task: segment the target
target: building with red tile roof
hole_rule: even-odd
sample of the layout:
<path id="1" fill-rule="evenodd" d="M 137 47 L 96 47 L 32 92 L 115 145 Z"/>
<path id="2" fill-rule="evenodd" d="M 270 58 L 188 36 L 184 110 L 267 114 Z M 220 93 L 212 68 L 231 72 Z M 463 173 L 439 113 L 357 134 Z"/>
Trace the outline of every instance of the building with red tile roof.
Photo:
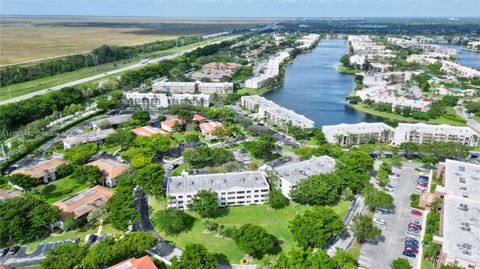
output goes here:
<path id="1" fill-rule="evenodd" d="M 215 137 L 213 135 L 212 137 L 212 132 L 216 129 L 222 126 L 222 123 L 214 121 L 209 121 L 211 122 L 205 122 L 200 124 L 199 127 L 201 131 L 202 135 L 204 135 L 207 139 L 211 139 Z"/>
<path id="2" fill-rule="evenodd" d="M 169 132 L 171 132 L 174 130 L 172 129 L 175 125 L 175 124 L 179 122 L 177 119 L 173 119 L 169 120 L 166 120 L 161 122 L 160 125 L 161 123 L 161 128 Z"/>
<path id="3" fill-rule="evenodd" d="M 62 159 L 54 158 L 54 159 L 42 161 L 29 166 L 23 167 L 12 172 L 11 174 L 20 174 L 18 173 L 29 175 L 33 177 L 43 179 L 44 183 L 48 183 L 50 181 L 56 180 L 56 169 L 62 164 L 66 163 L 66 161 Z"/>
<path id="4" fill-rule="evenodd" d="M 160 134 L 168 137 L 169 133 L 158 128 L 150 126 L 143 126 L 143 127 L 132 129 L 132 132 L 136 134 L 138 136 L 149 136 L 149 137 L 156 134 Z"/>
<path id="5" fill-rule="evenodd" d="M 136 259 L 137 258 L 132 258 L 124 261 L 112 266 L 111 266 L 106 269 L 157 269 L 157 268 L 154 263 L 149 256 L 143 256 L 143 257 Z"/>
<path id="6" fill-rule="evenodd" d="M 206 120 L 206 118 L 200 115 L 197 114 L 193 116 L 192 121 L 201 122 Z"/>
<path id="7" fill-rule="evenodd" d="M 57 202 L 53 204 L 61 209 L 61 215 L 62 219 L 63 219 L 69 216 L 74 216 L 76 219 L 81 218 L 87 215 L 94 209 L 99 207 L 107 202 L 113 195 L 113 191 L 107 188 L 98 185 L 91 188 L 85 189 Z"/>
<path id="8" fill-rule="evenodd" d="M 101 158 L 97 160 L 86 164 L 87 165 L 95 166 L 99 168 L 105 178 L 105 184 L 112 187 L 116 185 L 117 178 L 128 170 L 129 166 L 118 161 L 111 159 Z"/>

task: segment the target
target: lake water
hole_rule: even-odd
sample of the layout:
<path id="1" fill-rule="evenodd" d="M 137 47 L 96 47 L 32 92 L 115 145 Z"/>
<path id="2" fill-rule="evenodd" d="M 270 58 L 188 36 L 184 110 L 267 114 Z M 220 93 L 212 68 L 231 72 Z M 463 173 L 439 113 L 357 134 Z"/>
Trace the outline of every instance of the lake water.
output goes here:
<path id="1" fill-rule="evenodd" d="M 282 106 L 304 115 L 308 118 L 314 120 L 317 127 L 328 125 L 344 123 L 373 122 L 383 121 L 383 119 L 354 109 L 347 105 L 345 99 L 350 93 L 354 87 L 353 76 L 342 74 L 336 71 L 336 67 L 339 63 L 340 57 L 348 52 L 346 42 L 342 40 L 322 40 L 316 48 L 311 52 L 298 55 L 294 61 L 286 68 L 284 81 L 283 85 L 276 89 L 265 94 L 264 97 L 269 99 Z"/>
<path id="2" fill-rule="evenodd" d="M 462 65 L 467 66 L 473 68 L 480 69 L 480 53 L 467 50 L 462 46 L 456 45 L 448 45 L 448 47 L 456 49 L 458 54 L 458 58 L 457 62 Z"/>

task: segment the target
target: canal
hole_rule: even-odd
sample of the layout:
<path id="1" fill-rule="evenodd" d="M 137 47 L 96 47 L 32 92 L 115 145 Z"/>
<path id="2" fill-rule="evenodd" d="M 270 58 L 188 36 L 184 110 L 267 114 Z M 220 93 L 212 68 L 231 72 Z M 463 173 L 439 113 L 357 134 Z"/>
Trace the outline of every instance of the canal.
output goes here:
<path id="1" fill-rule="evenodd" d="M 350 93 L 354 86 L 353 77 L 350 75 L 342 74 L 336 71 L 336 67 L 339 63 L 340 57 L 347 53 L 347 43 L 342 40 L 322 40 L 316 48 L 311 52 L 298 55 L 291 65 L 286 66 L 285 76 L 283 85 L 276 89 L 265 94 L 264 97 L 269 99 L 282 106 L 304 115 L 310 119 L 314 120 L 317 127 L 328 125 L 344 123 L 373 122 L 382 121 L 382 118 L 370 115 L 360 111 L 355 110 L 346 103 L 345 99 Z"/>

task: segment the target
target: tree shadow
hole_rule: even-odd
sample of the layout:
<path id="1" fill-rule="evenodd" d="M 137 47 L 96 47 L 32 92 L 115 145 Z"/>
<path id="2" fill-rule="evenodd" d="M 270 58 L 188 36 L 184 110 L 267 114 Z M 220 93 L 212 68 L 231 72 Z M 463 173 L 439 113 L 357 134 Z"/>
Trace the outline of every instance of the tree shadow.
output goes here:
<path id="1" fill-rule="evenodd" d="M 283 240 L 276 237 L 272 235 L 273 247 L 269 252 L 268 250 L 267 254 L 278 255 L 282 250 L 282 246 L 284 243 L 284 241 Z"/>
<path id="2" fill-rule="evenodd" d="M 217 261 L 218 263 L 225 264 L 230 264 L 230 263 L 227 256 L 225 254 L 221 253 L 214 253 L 213 255 Z"/>
<path id="3" fill-rule="evenodd" d="M 215 218 L 220 217 L 226 216 L 228 215 L 230 211 L 228 207 L 219 207 L 215 215 Z"/>

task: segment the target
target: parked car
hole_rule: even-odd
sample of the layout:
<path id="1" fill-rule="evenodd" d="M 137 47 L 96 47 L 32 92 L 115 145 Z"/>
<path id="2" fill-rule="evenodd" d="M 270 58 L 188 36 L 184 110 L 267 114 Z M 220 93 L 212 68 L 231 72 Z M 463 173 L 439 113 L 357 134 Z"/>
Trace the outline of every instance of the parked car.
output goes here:
<path id="1" fill-rule="evenodd" d="M 405 241 L 409 241 L 414 242 L 418 244 L 420 242 L 416 239 L 411 237 L 406 237 Z"/>
<path id="2" fill-rule="evenodd" d="M 427 186 L 417 185 L 417 189 L 423 190 L 427 190 L 428 189 Z"/>
<path id="3" fill-rule="evenodd" d="M 422 216 L 424 214 L 420 211 L 415 209 L 413 209 L 412 208 L 411 213 L 418 216 Z"/>
<path id="4" fill-rule="evenodd" d="M 373 223 L 384 226 L 386 226 L 386 221 L 382 219 L 378 218 L 374 218 L 373 221 Z"/>
<path id="5" fill-rule="evenodd" d="M 415 228 L 411 227 L 410 226 L 407 230 L 407 231 L 415 234 L 419 234 L 419 230 Z"/>
<path id="6" fill-rule="evenodd" d="M 417 256 L 415 254 L 407 251 L 403 251 L 403 255 L 409 257 L 414 258 Z"/>
<path id="7" fill-rule="evenodd" d="M 404 251 L 412 252 L 410 253 L 418 254 L 418 250 L 410 247 L 406 247 L 405 246 Z"/>
<path id="8" fill-rule="evenodd" d="M 91 235 L 87 235 L 87 237 L 86 242 L 91 244 L 95 242 L 97 239 L 97 235 L 93 234 L 89 234 Z"/>
<path id="9" fill-rule="evenodd" d="M 413 224 L 415 223 L 409 223 L 408 226 L 409 228 L 413 228 L 419 230 L 423 229 L 422 228 L 421 225 Z"/>
<path id="10" fill-rule="evenodd" d="M 411 220 L 410 223 L 412 223 L 416 225 L 421 226 L 421 225 L 420 221 L 416 220 Z"/>
<path id="11" fill-rule="evenodd" d="M 415 248 L 413 249 L 418 249 L 419 247 L 419 245 L 413 242 L 409 241 L 410 242 L 405 242 L 405 246 L 408 247 Z"/>
<path id="12" fill-rule="evenodd" d="M 389 214 L 394 213 L 394 210 L 393 209 L 385 208 L 378 208 L 379 211 L 385 214 Z"/>
<path id="13" fill-rule="evenodd" d="M 393 192 L 397 189 L 395 187 L 391 185 L 387 185 L 386 187 L 388 191 Z"/>
<path id="14" fill-rule="evenodd" d="M 3 257 L 4 256 L 9 252 L 10 248 L 3 248 L 5 249 L 1 249 L 0 252 L 0 257 Z"/>
<path id="15" fill-rule="evenodd" d="M 7 255 L 9 256 L 13 256 L 14 255 L 18 252 L 20 248 L 19 246 L 17 246 L 10 248 L 10 249 Z"/>

